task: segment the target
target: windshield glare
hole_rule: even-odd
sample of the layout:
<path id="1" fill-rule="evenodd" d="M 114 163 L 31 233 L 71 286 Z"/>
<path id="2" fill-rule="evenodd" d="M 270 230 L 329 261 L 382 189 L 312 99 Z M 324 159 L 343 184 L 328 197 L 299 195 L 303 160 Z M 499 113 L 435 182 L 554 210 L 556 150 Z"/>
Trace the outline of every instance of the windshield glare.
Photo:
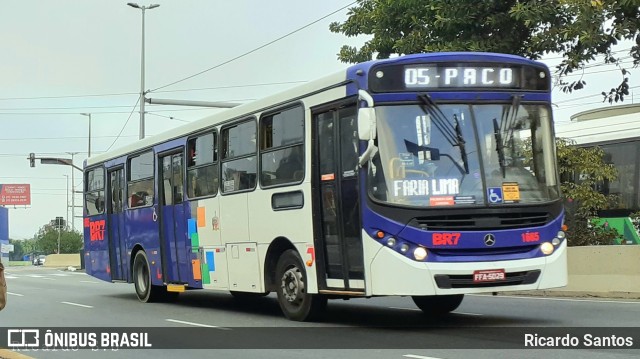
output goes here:
<path id="1" fill-rule="evenodd" d="M 551 118 L 547 106 L 500 104 L 481 105 L 463 104 L 441 105 L 416 105 L 382 106 L 376 108 L 378 131 L 377 143 L 379 150 L 371 162 L 369 169 L 368 187 L 370 195 L 376 200 L 400 205 L 424 207 L 440 206 L 522 204 L 540 203 L 558 199 L 559 193 L 555 164 L 555 149 L 551 127 Z"/>

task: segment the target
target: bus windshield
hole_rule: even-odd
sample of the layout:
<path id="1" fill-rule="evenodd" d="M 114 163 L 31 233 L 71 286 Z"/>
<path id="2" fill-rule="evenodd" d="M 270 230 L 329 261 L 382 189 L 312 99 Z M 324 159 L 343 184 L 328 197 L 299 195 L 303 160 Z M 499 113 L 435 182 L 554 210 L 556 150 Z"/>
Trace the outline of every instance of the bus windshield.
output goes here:
<path id="1" fill-rule="evenodd" d="M 369 194 L 375 200 L 397 205 L 421 207 L 432 207 L 472 205 L 530 204 L 548 202 L 560 198 L 555 161 L 555 149 L 550 112 L 547 105 L 521 105 L 518 100 L 513 103 L 497 104 L 450 104 L 436 105 L 432 103 L 376 107 L 378 131 L 378 152 L 369 165 L 368 186 Z"/>

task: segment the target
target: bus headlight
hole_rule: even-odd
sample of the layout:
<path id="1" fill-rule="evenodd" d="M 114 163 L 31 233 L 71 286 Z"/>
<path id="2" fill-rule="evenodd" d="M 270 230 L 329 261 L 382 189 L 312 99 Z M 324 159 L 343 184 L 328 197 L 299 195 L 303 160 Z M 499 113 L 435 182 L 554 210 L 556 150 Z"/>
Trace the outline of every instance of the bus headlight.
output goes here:
<path id="1" fill-rule="evenodd" d="M 400 248 L 400 250 L 402 253 L 406 253 L 409 249 L 409 245 L 407 244 L 402 244 Z"/>
<path id="2" fill-rule="evenodd" d="M 557 238 L 561 240 L 565 238 L 566 236 L 565 232 L 563 231 L 559 231 L 556 236 Z"/>
<path id="3" fill-rule="evenodd" d="M 552 254 L 554 250 L 554 246 L 549 242 L 545 242 L 541 244 L 540 248 L 543 254 L 548 255 Z"/>
<path id="4" fill-rule="evenodd" d="M 391 237 L 387 239 L 386 244 L 390 247 L 391 247 L 395 246 L 396 242 L 395 238 Z"/>
<path id="5" fill-rule="evenodd" d="M 558 238 L 554 238 L 551 242 L 554 246 L 558 246 L 560 243 L 560 239 Z"/>
<path id="6" fill-rule="evenodd" d="M 427 256 L 427 250 L 423 247 L 417 247 L 414 251 L 414 256 L 416 260 L 420 261 L 424 260 Z"/>

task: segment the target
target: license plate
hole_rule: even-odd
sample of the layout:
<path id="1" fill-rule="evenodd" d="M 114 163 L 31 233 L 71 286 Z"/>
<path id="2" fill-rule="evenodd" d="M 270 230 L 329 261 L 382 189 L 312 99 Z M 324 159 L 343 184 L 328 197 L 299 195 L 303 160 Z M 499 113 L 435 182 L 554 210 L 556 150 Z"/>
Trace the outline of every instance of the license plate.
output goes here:
<path id="1" fill-rule="evenodd" d="M 480 270 L 474 271 L 473 276 L 473 282 L 489 282 L 505 280 L 506 277 L 504 269 L 497 269 L 493 270 Z"/>

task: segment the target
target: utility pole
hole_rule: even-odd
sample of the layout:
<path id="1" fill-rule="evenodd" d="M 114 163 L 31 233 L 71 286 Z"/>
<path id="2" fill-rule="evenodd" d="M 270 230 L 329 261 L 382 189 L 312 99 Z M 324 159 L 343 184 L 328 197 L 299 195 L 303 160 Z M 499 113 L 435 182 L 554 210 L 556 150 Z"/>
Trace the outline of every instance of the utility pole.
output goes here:
<path id="1" fill-rule="evenodd" d="M 67 196 L 66 197 L 66 221 L 67 227 L 69 224 L 69 177 L 68 175 L 64 175 L 62 176 L 66 177 L 66 186 L 67 190 L 66 191 Z"/>
<path id="2" fill-rule="evenodd" d="M 139 135 L 139 139 L 145 139 L 145 121 L 144 117 L 145 111 L 145 89 L 144 91 L 145 83 L 145 11 L 151 9 L 161 6 L 158 4 L 151 4 L 148 6 L 141 6 L 136 3 L 129 2 L 127 5 L 141 10 L 142 16 L 142 29 L 141 52 L 141 80 L 140 103 L 140 116 Z"/>
<path id="3" fill-rule="evenodd" d="M 74 232 L 75 230 L 75 177 L 73 169 L 72 168 L 71 181 L 72 195 L 71 200 L 72 216 L 71 214 L 72 225 L 71 227 Z M 71 155 L 71 163 L 73 166 L 74 160 L 74 155 L 78 153 L 79 152 L 65 152 L 70 155 Z"/>

